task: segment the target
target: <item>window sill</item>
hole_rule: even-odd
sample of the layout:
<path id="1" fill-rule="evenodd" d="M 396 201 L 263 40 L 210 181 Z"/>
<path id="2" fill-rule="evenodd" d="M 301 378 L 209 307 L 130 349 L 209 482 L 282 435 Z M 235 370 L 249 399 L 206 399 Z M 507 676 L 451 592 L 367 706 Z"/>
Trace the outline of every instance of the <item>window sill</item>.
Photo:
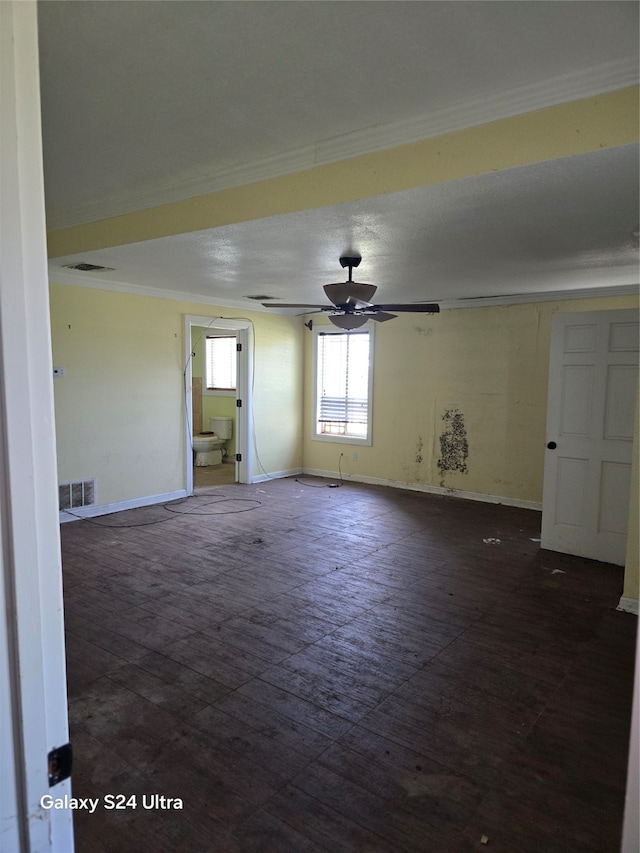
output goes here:
<path id="1" fill-rule="evenodd" d="M 337 435 L 325 434 L 327 435 L 314 433 L 311 437 L 311 440 L 315 441 L 365 446 L 372 446 L 372 442 L 371 437 L 362 437 Z"/>
<path id="2" fill-rule="evenodd" d="M 205 396 L 231 397 L 236 398 L 237 392 L 235 389 L 231 390 L 215 389 L 217 390 L 209 389 L 203 389 L 202 393 L 204 397 Z"/>

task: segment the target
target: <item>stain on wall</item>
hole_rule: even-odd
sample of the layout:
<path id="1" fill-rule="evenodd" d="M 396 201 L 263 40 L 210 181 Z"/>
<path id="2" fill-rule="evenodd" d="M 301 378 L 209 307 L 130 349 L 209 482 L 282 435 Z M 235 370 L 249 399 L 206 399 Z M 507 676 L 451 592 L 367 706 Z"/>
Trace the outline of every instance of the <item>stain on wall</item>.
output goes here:
<path id="1" fill-rule="evenodd" d="M 468 455 L 468 443 L 463 414 L 457 409 L 446 409 L 442 417 L 445 427 L 439 438 L 441 455 L 437 464 L 441 474 L 440 486 L 444 486 L 445 477 L 448 472 L 455 471 L 462 473 L 468 473 L 467 461 Z"/>

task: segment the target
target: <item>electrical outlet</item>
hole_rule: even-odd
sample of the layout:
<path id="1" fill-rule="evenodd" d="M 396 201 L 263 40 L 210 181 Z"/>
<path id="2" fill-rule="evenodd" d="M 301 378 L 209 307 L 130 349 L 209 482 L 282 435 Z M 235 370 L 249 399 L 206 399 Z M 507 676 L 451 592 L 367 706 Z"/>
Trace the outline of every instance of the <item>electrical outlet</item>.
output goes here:
<path id="1" fill-rule="evenodd" d="M 53 376 L 56 377 L 64 377 L 65 375 L 65 368 L 61 367 L 54 367 L 53 370 Z"/>
<path id="2" fill-rule="evenodd" d="M 357 461 L 357 452 L 353 452 L 351 455 L 352 462 L 353 461 Z"/>

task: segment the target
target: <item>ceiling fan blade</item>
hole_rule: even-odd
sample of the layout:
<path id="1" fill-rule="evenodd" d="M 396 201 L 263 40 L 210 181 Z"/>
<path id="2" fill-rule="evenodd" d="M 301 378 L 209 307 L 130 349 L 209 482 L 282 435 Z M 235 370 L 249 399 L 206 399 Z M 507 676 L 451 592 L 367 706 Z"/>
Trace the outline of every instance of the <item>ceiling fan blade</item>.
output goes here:
<path id="1" fill-rule="evenodd" d="M 371 306 L 377 310 L 395 312 L 422 313 L 439 313 L 440 309 L 439 305 L 435 303 L 420 303 L 394 304 L 384 304 Z"/>
<path id="2" fill-rule="evenodd" d="M 392 319 L 396 318 L 397 315 L 387 312 L 379 311 L 374 313 L 362 312 L 371 319 L 378 322 L 383 322 Z"/>
<path id="3" fill-rule="evenodd" d="M 350 281 L 330 284 L 324 286 L 325 293 L 332 303 L 337 306 L 350 305 L 354 307 L 363 307 L 366 303 L 368 306 L 370 300 L 377 289 L 375 285 L 360 283 Z M 359 306 L 357 303 L 363 303 Z"/>
<path id="4" fill-rule="evenodd" d="M 288 303 L 261 303 L 263 307 L 272 308 L 305 308 L 321 310 L 333 310 L 333 306 L 313 305 L 308 304 Z"/>

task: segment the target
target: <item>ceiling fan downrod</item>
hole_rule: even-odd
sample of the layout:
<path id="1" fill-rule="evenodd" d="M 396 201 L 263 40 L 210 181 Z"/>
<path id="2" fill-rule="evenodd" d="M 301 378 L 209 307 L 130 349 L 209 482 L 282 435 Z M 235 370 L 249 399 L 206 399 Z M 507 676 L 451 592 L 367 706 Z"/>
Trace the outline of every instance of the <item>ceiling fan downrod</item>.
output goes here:
<path id="1" fill-rule="evenodd" d="M 361 256 L 343 256 L 338 260 L 343 268 L 348 267 L 349 272 L 348 283 L 352 282 L 352 269 L 358 267 L 361 262 Z"/>

